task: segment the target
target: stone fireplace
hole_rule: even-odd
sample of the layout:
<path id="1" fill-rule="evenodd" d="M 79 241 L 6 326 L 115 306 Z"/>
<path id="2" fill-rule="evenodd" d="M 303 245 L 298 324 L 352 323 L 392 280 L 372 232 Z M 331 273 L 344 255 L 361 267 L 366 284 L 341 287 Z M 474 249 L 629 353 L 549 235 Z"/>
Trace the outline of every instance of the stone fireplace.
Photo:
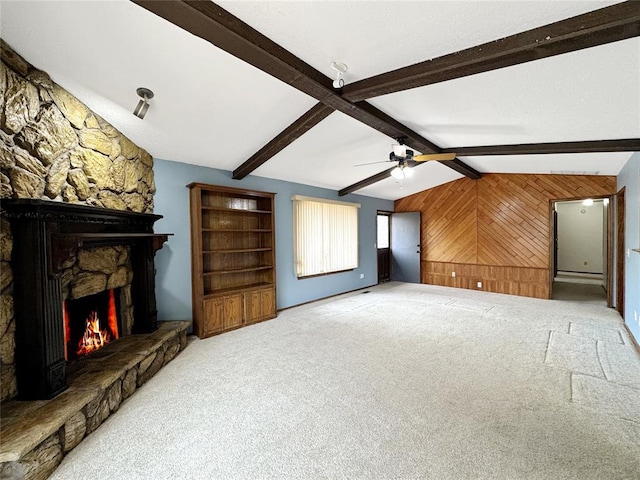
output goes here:
<path id="1" fill-rule="evenodd" d="M 154 253 L 168 238 L 168 234 L 154 234 L 152 225 L 160 216 L 38 200 L 20 199 L 3 201 L 2 211 L 10 222 L 14 240 L 12 259 L 16 324 L 16 366 L 19 398 L 26 400 L 51 398 L 66 389 L 66 362 L 87 355 L 91 351 L 66 351 L 70 343 L 78 344 L 86 332 L 88 343 L 100 342 L 104 346 L 116 337 L 133 333 L 150 333 L 157 328 L 155 289 Z M 97 296 L 114 295 L 118 289 L 118 299 L 113 302 L 115 325 L 109 326 L 109 304 L 99 305 Z M 80 309 L 80 338 L 68 339 L 74 334 L 71 323 L 64 320 Z M 104 317 L 102 327 L 98 328 L 100 316 Z M 94 299 L 94 305 L 89 304 L 85 299 Z M 90 331 L 85 332 L 84 323 Z"/>
<path id="2" fill-rule="evenodd" d="M 152 157 L 45 74 L 32 66 L 0 39 L 0 388 L 0 478 L 47 478 L 65 456 L 114 412 L 137 390 L 186 347 L 187 321 L 157 321 L 154 284 L 154 254 L 168 236 L 154 233 L 153 225 L 161 216 L 153 214 L 155 188 Z M 80 337 L 86 336 L 88 344 L 101 344 L 95 352 L 75 356 L 68 351 L 79 349 Z"/>
<path id="3" fill-rule="evenodd" d="M 32 200 L 55 202 L 60 205 L 74 205 L 87 208 L 92 207 L 91 212 L 107 209 L 138 214 L 152 214 L 155 189 L 152 157 L 50 78 L 46 73 L 32 66 L 0 39 L 0 197 L 3 209 L 9 201 Z M 140 247 L 131 237 L 119 244 L 111 239 L 77 238 L 74 246 L 67 244 L 70 239 L 58 236 L 53 244 L 61 250 L 52 252 L 60 263 L 51 266 L 50 274 L 56 277 L 62 299 L 75 298 L 111 288 L 120 288 L 120 301 L 123 317 L 127 328 L 132 329 L 134 305 L 132 250 Z M 7 216 L 3 214 L 0 223 L 0 400 L 4 401 L 18 396 L 16 369 L 16 332 L 19 328 L 14 311 L 24 307 L 15 296 L 16 286 L 14 277 L 17 273 L 12 261 L 19 241 L 14 236 Z M 89 233 L 96 231 L 94 222 L 87 222 Z M 62 250 L 67 251 L 63 259 L 59 254 Z M 52 280 L 41 280 L 45 286 Z"/>

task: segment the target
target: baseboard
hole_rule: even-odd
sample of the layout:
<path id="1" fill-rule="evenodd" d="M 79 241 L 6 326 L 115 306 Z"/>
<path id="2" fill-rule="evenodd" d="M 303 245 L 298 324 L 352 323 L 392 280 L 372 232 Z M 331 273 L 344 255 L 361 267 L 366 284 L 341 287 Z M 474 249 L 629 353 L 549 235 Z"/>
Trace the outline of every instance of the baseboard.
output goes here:
<path id="1" fill-rule="evenodd" d="M 593 279 L 581 277 L 580 278 L 576 277 L 554 277 L 553 281 L 557 283 L 585 284 L 586 285 L 602 285 L 602 279 Z"/>
<path id="2" fill-rule="evenodd" d="M 342 295 L 355 292 L 376 286 L 377 284 L 370 285 L 351 290 L 342 292 L 311 300 L 279 309 L 276 311 L 281 312 L 293 308 L 301 306 L 306 305 L 319 301 L 328 299 Z"/>
<path id="3" fill-rule="evenodd" d="M 640 354 L 640 345 L 636 339 L 635 338 L 633 334 L 624 320 L 623 321 L 624 322 L 623 324 L 628 333 L 635 348 L 638 353 Z"/>
<path id="4" fill-rule="evenodd" d="M 604 281 L 603 273 L 582 272 L 559 270 L 554 278 L 554 282 L 563 283 L 584 284 L 601 285 Z"/>
<path id="5" fill-rule="evenodd" d="M 602 278 L 603 276 L 603 272 L 590 272 L 574 271 L 558 270 L 557 273 L 558 276 L 566 275 L 571 276 L 575 276 L 589 278 Z"/>

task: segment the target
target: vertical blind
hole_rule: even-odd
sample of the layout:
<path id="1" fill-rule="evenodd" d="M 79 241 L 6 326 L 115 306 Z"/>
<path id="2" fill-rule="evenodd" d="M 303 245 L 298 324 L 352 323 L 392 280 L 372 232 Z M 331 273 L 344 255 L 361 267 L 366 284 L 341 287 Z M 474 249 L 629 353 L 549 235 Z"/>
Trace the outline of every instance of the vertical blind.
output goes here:
<path id="1" fill-rule="evenodd" d="M 358 209 L 361 204 L 334 201 L 300 196 L 292 196 L 293 204 L 294 226 L 294 261 L 297 277 L 303 277 L 353 269 L 358 267 Z"/>

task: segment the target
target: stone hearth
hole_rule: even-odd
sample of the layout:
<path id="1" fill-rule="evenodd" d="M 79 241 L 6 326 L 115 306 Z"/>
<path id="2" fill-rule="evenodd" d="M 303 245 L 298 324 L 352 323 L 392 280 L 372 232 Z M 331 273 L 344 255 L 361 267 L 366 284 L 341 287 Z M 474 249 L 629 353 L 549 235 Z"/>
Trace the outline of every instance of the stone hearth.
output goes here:
<path id="1" fill-rule="evenodd" d="M 106 346 L 94 355 L 81 359 L 72 366 L 68 375 L 69 389 L 51 400 L 41 401 L 10 401 L 3 404 L 1 414 L 0 479 L 43 479 L 48 477 L 60 463 L 65 455 L 79 444 L 84 437 L 92 432 L 105 420 L 120 407 L 121 403 L 153 376 L 186 346 L 186 331 L 191 322 L 184 321 L 162 322 L 154 333 L 128 336 Z"/>

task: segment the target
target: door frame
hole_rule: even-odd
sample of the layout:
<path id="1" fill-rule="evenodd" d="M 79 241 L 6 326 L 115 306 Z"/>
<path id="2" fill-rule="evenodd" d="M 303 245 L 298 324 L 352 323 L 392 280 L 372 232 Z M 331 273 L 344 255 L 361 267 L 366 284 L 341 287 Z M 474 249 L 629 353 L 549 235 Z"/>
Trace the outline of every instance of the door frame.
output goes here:
<path id="1" fill-rule="evenodd" d="M 391 279 L 391 219 L 394 212 L 390 211 L 382 210 L 378 210 L 376 213 L 376 240 L 377 238 L 378 231 L 377 228 L 377 217 L 382 215 L 388 217 L 388 243 L 387 254 L 386 267 L 389 274 L 387 279 L 381 281 L 380 276 L 380 247 L 379 249 L 376 241 L 376 252 L 377 280 L 378 284 L 392 280 Z"/>
<path id="2" fill-rule="evenodd" d="M 611 207 L 617 194 L 613 195 L 600 195 L 553 199 L 549 199 L 549 263 L 548 267 L 549 271 L 549 280 L 548 299 L 552 299 L 555 270 L 557 265 L 556 234 L 557 223 L 556 218 L 555 204 L 559 202 L 576 201 L 584 200 L 589 198 L 594 200 L 609 199 L 609 207 L 607 211 L 607 225 L 606 250 L 607 274 L 606 283 L 607 303 L 608 307 L 613 307 L 613 296 L 612 292 L 613 284 L 613 219 Z"/>
<path id="3" fill-rule="evenodd" d="M 625 281 L 625 197 L 625 186 L 615 194 L 616 206 L 616 244 L 617 248 L 616 257 L 616 309 L 624 320 L 624 305 L 625 297 L 624 293 Z"/>

